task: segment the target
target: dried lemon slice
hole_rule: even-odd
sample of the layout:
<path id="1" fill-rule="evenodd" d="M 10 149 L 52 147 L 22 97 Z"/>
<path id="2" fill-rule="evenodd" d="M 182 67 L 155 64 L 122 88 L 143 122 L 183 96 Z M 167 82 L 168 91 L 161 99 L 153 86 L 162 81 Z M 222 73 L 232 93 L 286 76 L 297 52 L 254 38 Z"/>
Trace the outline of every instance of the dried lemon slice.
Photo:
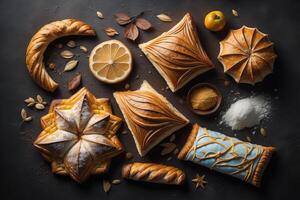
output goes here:
<path id="1" fill-rule="evenodd" d="M 97 79 L 103 82 L 112 84 L 113 83 L 117 83 L 123 81 L 130 74 L 132 67 L 132 57 L 130 52 L 128 48 L 121 42 L 117 40 L 111 40 L 98 44 L 92 51 L 90 55 L 89 61 L 89 65 L 90 69 L 94 75 Z"/>

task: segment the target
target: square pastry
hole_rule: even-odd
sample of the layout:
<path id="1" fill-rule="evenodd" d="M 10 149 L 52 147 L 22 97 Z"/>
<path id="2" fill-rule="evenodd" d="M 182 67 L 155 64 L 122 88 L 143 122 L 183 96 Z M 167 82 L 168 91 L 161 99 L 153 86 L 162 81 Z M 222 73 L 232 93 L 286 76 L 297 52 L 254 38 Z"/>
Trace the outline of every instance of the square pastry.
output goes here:
<path id="1" fill-rule="evenodd" d="M 176 131 L 188 124 L 189 120 L 184 116 L 174 107 L 171 104 L 168 100 L 151 87 L 147 81 L 144 81 L 139 90 L 133 91 L 115 92 L 114 96 L 122 112 L 126 122 L 133 136 L 138 151 L 141 156 L 147 155 L 147 152 L 159 143 L 164 139 L 169 136 Z"/>
<path id="2" fill-rule="evenodd" d="M 140 48 L 158 71 L 163 77 L 166 81 L 170 89 L 174 92 L 181 88 L 191 80 L 197 76 L 213 68 L 213 64 L 202 47 L 202 46 L 198 37 L 197 31 L 192 19 L 191 15 L 187 13 L 180 22 L 167 32 L 164 33 L 156 38 L 145 43 L 139 45 Z"/>

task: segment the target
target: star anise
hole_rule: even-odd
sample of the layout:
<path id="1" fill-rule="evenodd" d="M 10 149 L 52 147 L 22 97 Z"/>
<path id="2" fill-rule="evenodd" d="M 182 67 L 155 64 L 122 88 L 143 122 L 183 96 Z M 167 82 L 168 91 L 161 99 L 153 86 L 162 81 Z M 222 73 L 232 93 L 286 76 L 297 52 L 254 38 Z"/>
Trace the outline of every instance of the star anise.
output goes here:
<path id="1" fill-rule="evenodd" d="M 196 189 L 200 186 L 203 190 L 205 186 L 203 185 L 207 183 L 208 182 L 203 179 L 205 179 L 205 175 L 200 176 L 198 173 L 194 179 L 192 179 L 192 182 L 196 183 Z"/>
<path id="2" fill-rule="evenodd" d="M 124 36 L 129 39 L 133 41 L 134 41 L 138 38 L 139 34 L 139 29 L 144 30 L 149 30 L 152 26 L 150 22 L 141 16 L 143 15 L 143 12 L 141 12 L 141 13 L 135 16 L 130 17 L 128 14 L 124 13 L 119 13 L 115 14 L 115 18 L 118 24 L 123 26 L 126 25 L 125 29 L 124 30 Z"/>

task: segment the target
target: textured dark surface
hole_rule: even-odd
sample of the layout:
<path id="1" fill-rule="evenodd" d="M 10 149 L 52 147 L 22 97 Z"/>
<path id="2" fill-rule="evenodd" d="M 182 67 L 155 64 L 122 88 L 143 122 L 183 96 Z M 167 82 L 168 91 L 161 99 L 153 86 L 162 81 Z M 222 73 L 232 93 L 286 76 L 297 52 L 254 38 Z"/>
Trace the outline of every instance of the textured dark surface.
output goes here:
<path id="1" fill-rule="evenodd" d="M 133 198 L 152 199 L 244 199 L 290 199 L 298 193 L 300 160 L 299 117 L 300 106 L 299 79 L 300 72 L 299 63 L 299 40 L 300 36 L 299 21 L 299 1 L 261 0 L 244 1 L 230 0 L 215 1 L 185 0 L 138 0 L 134 1 L 114 0 L 67 0 L 63 1 L 53 0 L 33 0 L 29 1 L 19 0 L 2 0 L 0 4 L 1 43 L 0 54 L 1 71 L 0 76 L 1 83 L 0 87 L 1 95 L 0 123 L 1 137 L 0 148 L 1 156 L 0 175 L 2 199 L 127 199 Z M 98 97 L 110 97 L 115 114 L 122 116 L 112 96 L 112 91 L 124 89 L 125 83 L 129 83 L 132 89 L 137 89 L 144 79 L 148 80 L 152 86 L 164 95 L 193 122 L 197 122 L 211 129 L 220 131 L 231 136 L 236 134 L 243 141 L 249 135 L 254 143 L 277 147 L 277 152 L 267 169 L 260 190 L 238 180 L 209 170 L 191 163 L 179 161 L 174 157 L 169 161 L 159 155 L 161 147 L 157 147 L 144 159 L 139 159 L 131 134 L 119 135 L 126 149 L 135 155 L 134 160 L 152 161 L 174 165 L 187 171 L 187 183 L 182 187 L 158 185 L 123 181 L 119 186 L 113 186 L 109 194 L 105 194 L 102 189 L 102 176 L 94 176 L 86 183 L 82 185 L 77 184 L 68 177 L 62 177 L 51 174 L 49 165 L 32 146 L 32 141 L 40 132 L 39 118 L 48 111 L 37 112 L 33 109 L 27 111 L 35 117 L 32 122 L 21 125 L 20 110 L 26 105 L 22 102 L 26 97 L 41 94 L 48 102 L 55 98 L 68 97 L 72 94 L 66 90 L 66 82 L 77 72 L 83 73 L 83 84 Z M 105 85 L 97 81 L 88 70 L 88 58 L 77 49 L 73 51 L 79 54 L 80 63 L 76 70 L 60 75 L 50 71 L 51 76 L 60 83 L 60 90 L 53 94 L 47 93 L 34 84 L 29 75 L 25 66 L 25 51 L 30 38 L 39 27 L 51 21 L 70 17 L 81 19 L 92 25 L 97 30 L 98 38 L 74 38 L 77 43 L 85 45 L 90 49 L 98 43 L 109 39 L 102 30 L 109 25 L 116 28 L 121 34 L 115 38 L 124 42 L 132 50 L 134 61 L 134 69 L 128 80 L 121 84 L 114 86 Z M 145 17 L 152 22 L 154 29 L 150 32 L 142 32 L 139 42 L 147 41 L 172 27 L 186 12 L 190 12 L 196 21 L 201 41 L 217 69 L 196 78 L 175 95 L 168 90 L 161 91 L 166 87 L 165 82 L 139 50 L 135 44 L 123 38 L 122 34 L 123 28 L 114 23 L 113 14 L 122 11 L 133 15 L 146 10 Z M 216 59 L 219 49 L 218 41 L 224 38 L 230 28 L 238 28 L 243 25 L 258 27 L 261 31 L 269 34 L 279 56 L 276 61 L 274 74 L 266 78 L 264 82 L 253 87 L 235 84 L 230 77 L 223 75 L 221 66 Z M 191 112 L 185 104 L 180 104 L 179 100 L 187 94 L 187 89 L 199 82 L 212 82 L 222 91 L 224 98 L 220 111 L 226 110 L 235 97 L 240 98 L 250 96 L 252 91 L 257 94 L 263 94 L 271 98 L 272 106 L 271 118 L 263 123 L 268 132 L 268 137 L 263 137 L 258 134 L 252 135 L 252 128 L 238 133 L 218 125 L 219 115 L 210 118 L 197 116 Z M 212 33 L 204 29 L 202 21 L 207 11 L 221 9 L 227 17 L 228 24 L 225 30 L 220 33 Z M 59 57 L 57 48 L 51 47 L 46 51 L 46 62 L 53 61 L 59 65 L 58 70 L 62 71 L 65 60 Z M 121 165 L 125 162 L 124 156 L 119 156 L 113 163 L 107 178 L 112 179 L 119 178 Z M 190 180 L 194 177 L 196 173 L 205 174 L 208 182 L 205 189 L 196 191 Z M 191 127 L 177 132 L 176 142 L 181 148 Z M 169 14 L 173 19 L 173 23 L 162 23 L 154 16 L 163 12 Z M 96 16 L 96 10 L 102 11 L 105 16 L 105 20 L 99 20 Z M 231 9 L 235 9 L 240 13 L 239 17 L 232 16 Z M 224 79 L 230 80 L 230 86 L 224 87 Z M 69 38 L 60 41 L 65 43 Z M 233 94 L 240 91 L 238 96 Z M 136 75 L 141 77 L 135 80 Z"/>

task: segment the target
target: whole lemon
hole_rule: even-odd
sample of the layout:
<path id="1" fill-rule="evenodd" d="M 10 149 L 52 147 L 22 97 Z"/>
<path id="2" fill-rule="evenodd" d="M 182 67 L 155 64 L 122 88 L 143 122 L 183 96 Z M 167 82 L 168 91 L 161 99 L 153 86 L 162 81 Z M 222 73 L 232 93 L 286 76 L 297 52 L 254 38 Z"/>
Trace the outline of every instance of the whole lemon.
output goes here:
<path id="1" fill-rule="evenodd" d="M 225 17 L 223 13 L 220 11 L 212 11 L 207 14 L 204 21 L 204 24 L 207 29 L 211 31 L 219 31 L 223 29 L 226 23 Z"/>

